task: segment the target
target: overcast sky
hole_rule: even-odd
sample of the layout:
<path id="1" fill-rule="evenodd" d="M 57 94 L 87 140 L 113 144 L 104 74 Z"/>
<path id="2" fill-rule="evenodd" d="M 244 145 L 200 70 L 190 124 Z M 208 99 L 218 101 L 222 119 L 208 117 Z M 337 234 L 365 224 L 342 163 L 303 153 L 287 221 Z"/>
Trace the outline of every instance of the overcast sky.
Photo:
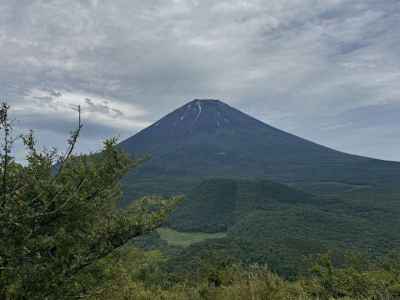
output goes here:
<path id="1" fill-rule="evenodd" d="M 63 141 L 72 128 L 76 114 L 71 107 L 79 104 L 83 106 L 85 128 L 79 151 L 96 150 L 104 137 L 116 135 L 126 138 L 181 105 L 195 98 L 210 98 L 219 99 L 250 114 L 271 125 L 331 147 L 348 152 L 390 160 L 400 160 L 400 0 L 234 0 L 230 1 L 188 0 L 0 0 L 0 98 L 5 99 L 11 104 L 17 130 L 35 129 L 41 139 L 43 146 L 56 146 L 62 149 Z"/>

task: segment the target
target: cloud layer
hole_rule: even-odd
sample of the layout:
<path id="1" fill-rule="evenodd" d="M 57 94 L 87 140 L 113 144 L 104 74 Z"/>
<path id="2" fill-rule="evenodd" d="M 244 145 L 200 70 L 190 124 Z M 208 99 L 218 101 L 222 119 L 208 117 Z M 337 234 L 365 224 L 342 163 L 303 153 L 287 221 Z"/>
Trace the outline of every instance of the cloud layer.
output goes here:
<path id="1" fill-rule="evenodd" d="M 12 104 L 20 128 L 34 128 L 41 132 L 45 143 L 59 145 L 72 126 L 75 114 L 71 107 L 81 104 L 84 110 L 87 130 L 81 150 L 96 149 L 99 139 L 118 133 L 124 138 L 136 132 L 178 106 L 194 98 L 219 98 L 273 125 L 335 148 L 354 153 L 388 159 L 400 160 L 400 127 L 396 117 L 400 115 L 400 30 L 400 3 L 396 0 L 377 1 L 373 0 L 233 0 L 229 1 L 193 0 L 118 0 L 114 1 L 96 0 L 23 0 L 0 2 L 0 95 Z"/>

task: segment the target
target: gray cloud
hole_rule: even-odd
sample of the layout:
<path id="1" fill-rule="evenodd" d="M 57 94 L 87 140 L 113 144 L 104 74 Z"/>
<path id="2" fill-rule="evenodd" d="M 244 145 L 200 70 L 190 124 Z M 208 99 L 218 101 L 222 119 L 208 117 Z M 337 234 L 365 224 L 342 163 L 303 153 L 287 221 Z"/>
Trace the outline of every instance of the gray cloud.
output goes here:
<path id="1" fill-rule="evenodd" d="M 123 113 L 121 110 L 117 109 L 111 108 L 107 102 L 105 102 L 98 104 L 94 103 L 91 99 L 87 98 L 85 98 L 85 103 L 87 104 L 89 112 L 98 112 L 102 114 L 110 115 L 113 118 L 121 117 L 125 115 Z"/>
<path id="2" fill-rule="evenodd" d="M 400 145 L 394 137 L 398 132 L 398 125 L 393 116 L 400 115 L 399 99 L 400 93 L 400 32 L 394 29 L 400 27 L 400 3 L 396 0 L 294 0 L 232 0 L 228 1 L 194 0 L 119 0 L 115 1 L 95 0 L 68 1 L 64 0 L 33 0 L 29 1 L 1 1 L 0 7 L 0 92 L 15 108 L 17 118 L 23 118 L 23 124 L 58 134 L 64 130 L 64 124 L 71 121 L 70 105 L 82 104 L 93 129 L 87 137 L 87 146 L 102 136 L 101 132 L 118 133 L 126 137 L 183 103 L 194 98 L 219 98 L 269 123 L 341 150 L 384 158 L 400 160 Z M 381 114 L 381 121 L 376 121 L 375 114 Z M 364 143 L 354 143 L 355 138 Z"/>
<path id="3" fill-rule="evenodd" d="M 52 90 L 50 90 L 50 95 L 54 97 L 61 97 L 62 95 L 62 93 L 58 91 Z"/>

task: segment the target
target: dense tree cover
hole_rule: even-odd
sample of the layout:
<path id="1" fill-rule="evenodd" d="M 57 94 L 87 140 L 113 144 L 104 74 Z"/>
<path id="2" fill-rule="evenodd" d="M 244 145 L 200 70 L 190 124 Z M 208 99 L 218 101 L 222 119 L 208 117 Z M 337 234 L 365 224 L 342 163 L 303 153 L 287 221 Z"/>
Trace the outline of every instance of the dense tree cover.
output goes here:
<path id="1" fill-rule="evenodd" d="M 264 179 L 243 179 L 209 178 L 188 188 L 192 183 L 189 179 L 181 182 L 181 187 L 177 190 L 178 180 L 173 177 L 173 182 L 165 181 L 152 182 L 149 178 L 144 187 L 143 182 L 134 186 L 137 191 L 150 190 L 152 184 L 158 188 L 153 192 L 171 196 L 174 189 L 185 194 L 185 201 L 174 210 L 166 225 L 179 232 L 192 233 L 212 233 L 225 234 L 226 239 L 205 241 L 186 248 L 178 249 L 169 246 L 155 234 L 140 244 L 152 249 L 157 248 L 176 257 L 176 268 L 190 266 L 199 254 L 215 250 L 222 252 L 227 256 L 234 256 L 243 262 L 267 264 L 272 270 L 285 277 L 295 277 L 302 265 L 302 256 L 311 254 L 323 253 L 329 250 L 351 249 L 368 255 L 372 259 L 383 256 L 395 249 L 400 249 L 399 233 L 400 229 L 400 187 L 364 187 L 346 192 L 324 196 L 300 190 L 296 188 L 283 185 Z"/>
<path id="2" fill-rule="evenodd" d="M 293 281 L 286 280 L 273 273 L 266 265 L 249 265 L 237 264 L 216 254 L 210 253 L 203 257 L 199 268 L 193 269 L 191 274 L 178 278 L 163 267 L 168 263 L 167 259 L 157 251 L 144 252 L 127 246 L 112 256 L 107 257 L 103 263 L 109 268 L 99 268 L 104 271 L 98 277 L 105 277 L 109 280 L 101 280 L 94 293 L 87 298 L 91 300 L 122 299 L 171 299 L 237 300 L 252 300 L 315 299 L 325 300 L 342 299 L 368 299 L 373 300 L 400 299 L 400 286 L 399 257 L 393 256 L 387 258 L 381 262 L 372 264 L 359 255 L 349 254 L 339 265 L 336 261 L 335 257 L 329 254 L 317 256 L 310 259 L 309 272 Z"/>
<path id="3" fill-rule="evenodd" d="M 326 197 L 316 196 L 294 188 L 262 179 L 249 179 L 243 180 L 218 178 L 205 180 L 186 194 L 185 201 L 175 209 L 165 224 L 170 228 L 186 234 L 217 233 L 225 238 L 216 240 L 207 240 L 178 249 L 162 243 L 165 237 L 152 234 L 144 243 L 141 239 L 140 245 L 152 249 L 160 249 L 165 253 L 174 256 L 172 265 L 177 269 L 193 268 L 193 262 L 200 256 L 211 251 L 217 251 L 225 256 L 233 257 L 239 261 L 251 264 L 255 263 L 268 264 L 271 270 L 287 278 L 296 277 L 303 267 L 303 257 L 328 251 L 354 250 L 365 253 L 372 259 L 382 256 L 394 249 L 400 249 L 399 231 L 400 225 L 396 206 L 400 195 L 396 192 L 390 195 L 371 194 L 369 201 L 364 197 L 342 199 L 338 197 Z M 388 208 L 382 209 L 386 203 L 392 210 Z"/>
<path id="4" fill-rule="evenodd" d="M 144 198 L 125 210 L 118 209 L 117 204 L 121 199 L 120 179 L 128 170 L 138 164 L 115 147 L 117 141 L 113 139 L 104 142 L 104 148 L 99 154 L 74 156 L 74 151 L 82 126 L 80 116 L 77 129 L 71 133 L 67 150 L 63 155 L 54 150 L 40 150 L 32 132 L 21 137 L 26 149 L 26 161 L 21 165 L 12 158 L 14 138 L 9 113 L 9 107 L 3 103 L 0 110 L 1 149 L 0 154 L 0 299 L 72 299 L 90 294 L 93 272 L 87 271 L 101 259 L 111 254 L 132 238 L 141 235 L 158 227 L 168 214 L 176 199 Z"/>

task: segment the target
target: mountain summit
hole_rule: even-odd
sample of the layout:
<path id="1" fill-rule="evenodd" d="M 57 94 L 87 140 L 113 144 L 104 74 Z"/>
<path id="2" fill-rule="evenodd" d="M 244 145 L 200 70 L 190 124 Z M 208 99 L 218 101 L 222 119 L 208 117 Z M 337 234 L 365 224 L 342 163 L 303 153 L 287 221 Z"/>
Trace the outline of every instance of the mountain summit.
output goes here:
<path id="1" fill-rule="evenodd" d="M 129 153 L 139 155 L 149 154 L 151 158 L 134 175 L 137 181 L 141 178 L 185 178 L 227 177 L 234 178 L 267 178 L 282 183 L 317 186 L 326 185 L 346 188 L 359 185 L 372 185 L 400 181 L 400 164 L 378 160 L 347 154 L 319 145 L 270 126 L 218 100 L 204 99 L 196 99 L 177 109 L 147 128 L 121 143 L 121 147 Z"/>
<path id="2" fill-rule="evenodd" d="M 241 126 L 248 126 L 253 127 L 262 125 L 260 122 L 242 113 L 219 100 L 207 99 L 196 99 L 178 109 L 156 124 L 158 126 L 168 126 L 172 126 L 178 129 L 177 134 L 183 134 L 183 135 L 197 131 L 205 131 L 209 133 L 215 133 L 220 129 L 231 129 L 233 130 Z M 167 119 L 173 122 L 173 124 L 166 124 Z"/>
<path id="3" fill-rule="evenodd" d="M 265 124 L 242 113 L 219 100 L 209 99 L 196 99 L 177 109 L 160 120 L 148 128 L 139 133 L 131 139 L 129 139 L 123 144 L 129 144 L 136 143 L 135 139 L 148 135 L 159 135 L 165 142 L 165 138 L 190 138 L 190 135 L 202 133 L 215 134 L 219 131 L 229 129 L 234 130 L 240 127 L 256 127 L 265 126 Z"/>

